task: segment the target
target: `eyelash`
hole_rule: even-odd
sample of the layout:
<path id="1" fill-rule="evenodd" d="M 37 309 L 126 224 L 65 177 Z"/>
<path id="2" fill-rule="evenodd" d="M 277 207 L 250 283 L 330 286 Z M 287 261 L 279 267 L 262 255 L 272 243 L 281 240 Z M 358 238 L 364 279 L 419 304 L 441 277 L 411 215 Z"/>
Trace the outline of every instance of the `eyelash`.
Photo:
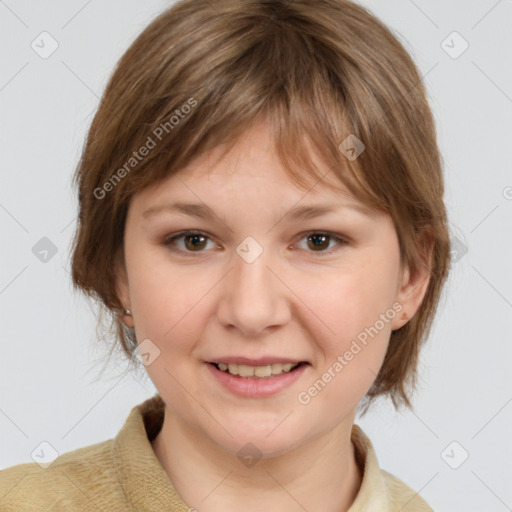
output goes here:
<path id="1" fill-rule="evenodd" d="M 213 240 L 209 235 L 200 231 L 188 230 L 174 234 L 165 238 L 161 245 L 166 247 L 171 251 L 175 253 L 189 255 L 196 258 L 206 251 L 199 251 L 197 252 L 179 249 L 173 247 L 176 240 L 184 237 L 196 235 L 202 236 L 213 242 Z M 328 250 L 320 251 L 306 251 L 320 256 L 321 257 L 330 255 L 341 247 L 349 243 L 346 239 L 342 237 L 329 232 L 317 231 L 311 231 L 303 234 L 300 240 L 312 235 L 321 235 L 326 236 L 331 240 L 338 242 L 338 247 L 335 247 Z"/>

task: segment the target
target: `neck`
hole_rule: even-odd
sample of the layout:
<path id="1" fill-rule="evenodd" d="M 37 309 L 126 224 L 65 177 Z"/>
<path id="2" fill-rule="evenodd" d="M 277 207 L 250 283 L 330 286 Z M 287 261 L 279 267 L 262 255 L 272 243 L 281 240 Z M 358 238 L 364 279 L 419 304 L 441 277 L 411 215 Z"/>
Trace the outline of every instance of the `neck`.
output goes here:
<path id="1" fill-rule="evenodd" d="M 354 418 L 349 418 L 332 430 L 319 437 L 313 438 L 277 457 L 259 459 L 254 465 L 245 468 L 236 455 L 223 449 L 201 432 L 193 430 L 189 425 L 184 425 L 166 408 L 162 428 L 152 443 L 155 454 L 178 493 L 188 505 L 202 512 L 213 512 L 230 510 L 259 511 L 267 509 L 284 511 L 323 510 L 337 512 L 347 512 L 356 497 L 362 481 L 362 472 L 356 461 L 354 446 L 350 438 Z"/>

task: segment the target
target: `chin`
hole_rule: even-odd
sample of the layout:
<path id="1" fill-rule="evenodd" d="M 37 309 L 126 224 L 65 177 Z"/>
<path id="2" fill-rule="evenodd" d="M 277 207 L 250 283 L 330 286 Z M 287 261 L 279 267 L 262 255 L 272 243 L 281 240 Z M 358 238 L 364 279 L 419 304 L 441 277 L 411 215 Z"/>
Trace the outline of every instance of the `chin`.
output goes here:
<path id="1" fill-rule="evenodd" d="M 223 448 L 239 458 L 245 455 L 252 456 L 256 458 L 268 459 L 278 457 L 287 453 L 301 443 L 301 433 L 295 428 L 286 427 L 283 425 L 268 427 L 266 424 L 260 428 L 256 428 L 254 423 L 237 424 L 236 429 L 232 428 L 229 431 L 233 437 L 226 434 L 222 439 L 217 439 L 216 443 L 222 446 Z"/>

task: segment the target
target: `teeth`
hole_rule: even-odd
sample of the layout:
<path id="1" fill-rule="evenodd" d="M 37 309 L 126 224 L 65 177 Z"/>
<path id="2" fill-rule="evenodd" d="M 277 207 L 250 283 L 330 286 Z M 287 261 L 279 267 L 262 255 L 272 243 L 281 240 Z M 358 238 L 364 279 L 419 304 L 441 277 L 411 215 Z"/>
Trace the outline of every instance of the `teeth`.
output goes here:
<path id="1" fill-rule="evenodd" d="M 241 377 L 251 377 L 266 378 L 288 372 L 300 364 L 300 363 L 295 364 L 289 363 L 283 364 L 277 363 L 270 365 L 253 367 L 255 366 L 219 363 L 218 368 L 222 371 L 224 371 L 233 375 L 237 375 Z"/>

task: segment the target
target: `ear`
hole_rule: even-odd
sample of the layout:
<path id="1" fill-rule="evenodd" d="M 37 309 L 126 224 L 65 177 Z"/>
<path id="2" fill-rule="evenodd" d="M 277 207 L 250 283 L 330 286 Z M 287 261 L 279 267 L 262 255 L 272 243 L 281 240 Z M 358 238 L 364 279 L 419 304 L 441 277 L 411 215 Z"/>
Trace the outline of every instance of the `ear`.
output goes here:
<path id="1" fill-rule="evenodd" d="M 124 309 L 130 309 L 130 303 L 131 305 L 128 277 L 124 257 L 124 253 L 121 248 L 116 259 L 115 270 L 115 280 L 116 294 Z M 133 317 L 128 315 L 124 315 L 123 318 L 126 325 L 133 328 L 134 324 Z"/>
<path id="2" fill-rule="evenodd" d="M 421 305 L 429 285 L 431 273 L 431 267 L 434 244 L 434 239 L 430 228 L 424 228 L 419 245 L 421 259 L 415 272 L 411 272 L 406 262 L 403 263 L 400 280 L 395 300 L 401 304 L 403 309 L 391 322 L 392 330 L 396 330 L 400 328 L 404 325 L 414 316 Z"/>

